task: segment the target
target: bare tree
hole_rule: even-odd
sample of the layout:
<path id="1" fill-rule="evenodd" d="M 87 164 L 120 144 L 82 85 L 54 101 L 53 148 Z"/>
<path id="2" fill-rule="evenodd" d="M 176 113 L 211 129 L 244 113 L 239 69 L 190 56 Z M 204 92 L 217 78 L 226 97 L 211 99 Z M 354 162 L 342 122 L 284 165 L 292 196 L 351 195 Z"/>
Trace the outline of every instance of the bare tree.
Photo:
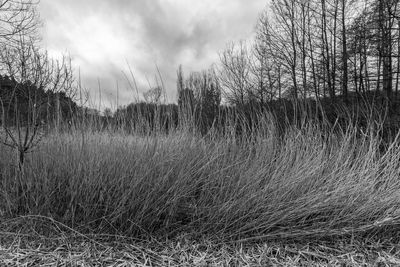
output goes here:
<path id="1" fill-rule="evenodd" d="M 22 41 L 19 48 L 12 48 L 0 51 L 0 57 L 6 74 L 12 80 L 11 87 L 4 88 L 5 94 L 1 96 L 2 112 L 2 116 L 3 136 L 0 136 L 2 143 L 17 150 L 19 167 L 22 168 L 26 153 L 30 152 L 37 144 L 41 139 L 43 131 L 43 123 L 40 119 L 44 113 L 48 112 L 48 107 L 49 103 L 48 98 L 43 94 L 45 93 L 54 95 L 56 102 L 56 124 L 59 125 L 61 120 L 60 101 L 60 95 L 73 95 L 74 88 L 72 71 L 70 61 L 64 60 L 59 61 L 50 59 L 46 53 L 41 51 L 32 43 Z"/>
<path id="2" fill-rule="evenodd" d="M 51 60 L 46 51 L 42 51 L 38 46 L 40 36 L 38 32 L 41 24 L 36 8 L 38 2 L 30 0 L 2 0 L 0 4 L 0 72 L 8 77 L 10 81 L 8 88 L 0 83 L 0 88 L 2 92 L 0 101 L 2 113 L 2 126 L 3 130 L 0 137 L 2 143 L 17 150 L 19 170 L 23 166 L 26 153 L 32 150 L 41 139 L 42 121 L 40 121 L 41 115 L 48 110 L 49 103 L 48 98 L 44 97 L 44 92 L 52 92 L 56 99 L 56 106 L 57 121 L 60 121 L 60 92 L 71 97 L 74 97 L 74 82 L 72 74 L 71 62 L 65 57 L 59 60 Z"/>
<path id="3" fill-rule="evenodd" d="M 271 50 L 268 44 L 268 40 L 265 40 L 262 38 L 267 36 L 258 36 L 255 42 L 252 52 L 253 56 L 250 61 L 251 67 L 252 94 L 261 105 L 262 107 L 268 102 L 280 97 L 279 88 L 279 81 L 280 77 L 278 64 L 274 61 L 275 57 L 272 55 Z"/>
<path id="4" fill-rule="evenodd" d="M 286 34 L 281 34 L 285 31 L 277 24 L 279 24 L 278 20 L 274 17 L 271 19 L 268 12 L 264 12 L 259 19 L 256 30 L 256 42 L 255 57 L 261 66 L 263 61 L 267 60 L 268 64 L 266 64 L 269 74 L 267 75 L 263 73 L 264 76 L 269 76 L 268 80 L 270 85 L 275 85 L 276 83 L 278 94 L 278 98 L 282 98 L 282 92 L 293 89 L 293 77 L 292 72 L 293 56 L 291 47 L 289 44 L 288 38 Z M 257 79 L 261 78 L 261 72 L 260 72 Z M 273 90 L 273 86 L 268 89 Z M 273 77 L 275 79 L 269 79 Z"/>
<path id="5" fill-rule="evenodd" d="M 382 90 L 389 100 L 394 90 L 398 91 L 400 75 L 400 57 L 398 56 L 400 48 L 400 15 L 399 0 L 271 0 L 267 10 L 261 15 L 257 24 L 255 41 L 250 51 L 244 43 L 229 46 L 220 56 L 221 65 L 219 75 L 225 98 L 228 103 L 242 105 L 254 100 L 263 105 L 277 95 L 296 99 L 312 97 L 317 99 L 329 97 L 332 101 L 340 95 L 340 99 L 348 100 L 351 92 L 368 92 L 375 86 L 377 91 Z"/>
<path id="6" fill-rule="evenodd" d="M 237 105 L 242 106 L 248 101 L 251 90 L 250 71 L 251 67 L 248 49 L 243 41 L 238 44 L 233 44 L 229 45 L 227 49 L 220 55 L 220 60 L 221 66 L 219 70 L 219 77 L 220 83 L 223 89 L 224 96 L 227 102 L 233 104 Z"/>
<path id="7" fill-rule="evenodd" d="M 379 47 L 380 57 L 383 63 L 383 90 L 388 98 L 391 99 L 393 89 L 392 86 L 393 75 L 392 70 L 392 32 L 394 21 L 392 14 L 396 11 L 398 5 L 398 1 L 391 1 L 393 0 L 385 1 L 380 0 L 378 4 L 379 22 L 379 30 L 381 34 L 380 37 L 381 42 Z"/>
<path id="8" fill-rule="evenodd" d="M 292 1 L 286 0 L 281 1 L 273 0 L 271 3 L 271 8 L 274 14 L 277 30 L 282 39 L 286 43 L 282 43 L 282 47 L 286 50 L 287 58 L 287 64 L 290 70 L 292 82 L 292 86 L 291 88 L 296 99 L 298 95 L 298 80 L 297 76 L 298 68 L 298 38 L 299 34 L 297 25 L 296 23 L 298 19 L 298 11 L 296 7 L 296 1 Z"/>
<path id="9" fill-rule="evenodd" d="M 346 21 L 346 0 L 341 0 L 341 4 L 342 14 L 341 18 L 342 28 L 342 57 L 343 67 L 342 88 L 342 93 L 346 100 L 347 100 L 348 96 L 348 63 L 347 42 Z"/>

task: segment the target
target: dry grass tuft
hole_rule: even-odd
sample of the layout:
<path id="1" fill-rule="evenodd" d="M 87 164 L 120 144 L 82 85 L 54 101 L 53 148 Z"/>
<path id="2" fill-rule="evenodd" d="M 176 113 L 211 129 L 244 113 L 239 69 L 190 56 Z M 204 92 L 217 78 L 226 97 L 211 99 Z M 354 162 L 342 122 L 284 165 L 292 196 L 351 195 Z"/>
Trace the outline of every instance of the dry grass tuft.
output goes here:
<path id="1" fill-rule="evenodd" d="M 239 138 L 228 131 L 224 136 L 212 135 L 202 137 L 186 132 L 177 131 L 170 135 L 158 134 L 143 136 L 125 135 L 121 132 L 103 133 L 80 131 L 48 136 L 39 148 L 29 156 L 21 173 L 12 163 L 15 155 L 9 149 L 0 154 L 0 227 L 4 229 L 2 235 L 12 239 L 8 242 L 2 240 L 4 258 L 15 265 L 18 260 L 34 263 L 36 253 L 44 260 L 63 263 L 90 264 L 91 259 L 107 260 L 147 266 L 172 265 L 260 266 L 265 265 L 309 266 L 313 261 L 326 266 L 342 264 L 358 265 L 375 263 L 380 260 L 386 264 L 397 264 L 398 256 L 395 244 L 399 243 L 400 207 L 400 146 L 397 139 L 383 147 L 382 140 L 372 127 L 365 132 L 352 126 L 340 131 L 327 131 L 312 125 L 305 125 L 301 128 L 292 127 L 280 136 L 267 119 L 252 133 Z M 104 237 L 134 237 L 124 241 L 110 242 Z M 191 242 L 181 236 L 190 236 Z M 379 240 L 386 240 L 383 246 Z M 39 248 L 38 239 L 43 246 Z"/>

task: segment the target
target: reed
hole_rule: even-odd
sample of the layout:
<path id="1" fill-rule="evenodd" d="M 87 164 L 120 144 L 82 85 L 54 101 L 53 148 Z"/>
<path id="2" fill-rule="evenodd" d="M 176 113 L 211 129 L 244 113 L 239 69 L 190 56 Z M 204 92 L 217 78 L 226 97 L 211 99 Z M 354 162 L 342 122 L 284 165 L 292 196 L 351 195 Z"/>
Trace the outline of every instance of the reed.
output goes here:
<path id="1" fill-rule="evenodd" d="M 309 123 L 299 126 L 288 126 L 284 133 L 278 130 L 271 116 L 267 114 L 259 114 L 252 132 L 244 133 L 239 137 L 227 129 L 220 135 L 215 131 L 205 136 L 177 129 L 168 134 L 162 133 L 147 135 L 128 134 L 124 131 L 95 131 L 77 127 L 67 132 L 49 133 L 37 149 L 29 154 L 24 165 L 23 176 L 18 184 L 15 178 L 19 173 L 10 161 L 13 151 L 2 148 L 0 159 L 0 210 L 4 218 L 30 214 L 50 217 L 72 228 L 97 233 L 119 234 L 144 238 L 149 236 L 170 237 L 186 233 L 213 237 L 226 241 L 249 241 L 360 236 L 368 234 L 395 237 L 396 228 L 400 220 L 399 203 L 400 181 L 398 177 L 400 149 L 396 138 L 382 150 L 382 141 L 373 123 L 365 131 L 353 126 L 333 131 Z M 20 182 L 24 190 L 22 195 L 18 192 Z"/>

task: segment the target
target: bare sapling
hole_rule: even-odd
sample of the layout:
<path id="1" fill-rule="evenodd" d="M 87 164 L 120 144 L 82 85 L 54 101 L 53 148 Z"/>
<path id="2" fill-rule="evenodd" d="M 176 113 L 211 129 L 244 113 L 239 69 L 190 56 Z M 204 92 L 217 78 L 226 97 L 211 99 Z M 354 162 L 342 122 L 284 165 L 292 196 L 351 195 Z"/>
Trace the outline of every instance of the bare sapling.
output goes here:
<path id="1" fill-rule="evenodd" d="M 0 57 L 3 63 L 2 67 L 3 73 L 7 73 L 2 82 L 2 93 L 0 96 L 2 132 L 0 136 L 0 142 L 9 147 L 17 151 L 18 170 L 22 171 L 26 156 L 26 154 L 34 150 L 43 137 L 49 130 L 44 127 L 50 124 L 49 118 L 53 117 L 58 128 L 62 118 L 62 114 L 60 106 L 60 93 L 72 95 L 74 91 L 72 71 L 70 61 L 65 58 L 58 60 L 54 60 L 49 58 L 47 53 L 40 51 L 32 41 L 25 41 L 23 36 L 21 36 L 19 47 L 10 47 L 0 52 Z"/>

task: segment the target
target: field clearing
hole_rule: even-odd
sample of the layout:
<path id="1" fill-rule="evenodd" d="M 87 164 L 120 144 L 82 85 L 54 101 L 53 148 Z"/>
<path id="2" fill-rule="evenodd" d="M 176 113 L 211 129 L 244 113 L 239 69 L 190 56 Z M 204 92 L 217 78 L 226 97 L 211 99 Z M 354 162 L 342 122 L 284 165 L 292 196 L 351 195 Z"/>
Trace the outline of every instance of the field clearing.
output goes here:
<path id="1" fill-rule="evenodd" d="M 230 135 L 201 137 L 184 131 L 172 133 L 168 135 L 138 136 L 117 133 L 78 131 L 48 135 L 28 157 L 23 170 L 19 171 L 13 162 L 17 155 L 9 149 L 3 147 L 0 156 L 1 181 L 0 186 L 0 223 L 3 229 L 0 255 L 8 260 L 30 261 L 40 251 L 43 260 L 78 261 L 89 266 L 93 258 L 106 260 L 114 257 L 145 266 L 165 265 L 164 260 L 172 265 L 261 266 L 265 265 L 308 266 L 314 261 L 318 266 L 348 264 L 355 266 L 366 264 L 399 264 L 398 249 L 400 214 L 399 145 L 395 141 L 382 150 L 380 138 L 372 131 L 362 132 L 350 127 L 343 132 L 327 133 L 311 124 L 301 129 L 291 127 L 283 137 L 272 127 L 262 127 L 254 134 L 241 139 Z M 62 243 L 71 245 L 59 250 Z M 129 247 L 137 244 L 136 251 Z"/>

